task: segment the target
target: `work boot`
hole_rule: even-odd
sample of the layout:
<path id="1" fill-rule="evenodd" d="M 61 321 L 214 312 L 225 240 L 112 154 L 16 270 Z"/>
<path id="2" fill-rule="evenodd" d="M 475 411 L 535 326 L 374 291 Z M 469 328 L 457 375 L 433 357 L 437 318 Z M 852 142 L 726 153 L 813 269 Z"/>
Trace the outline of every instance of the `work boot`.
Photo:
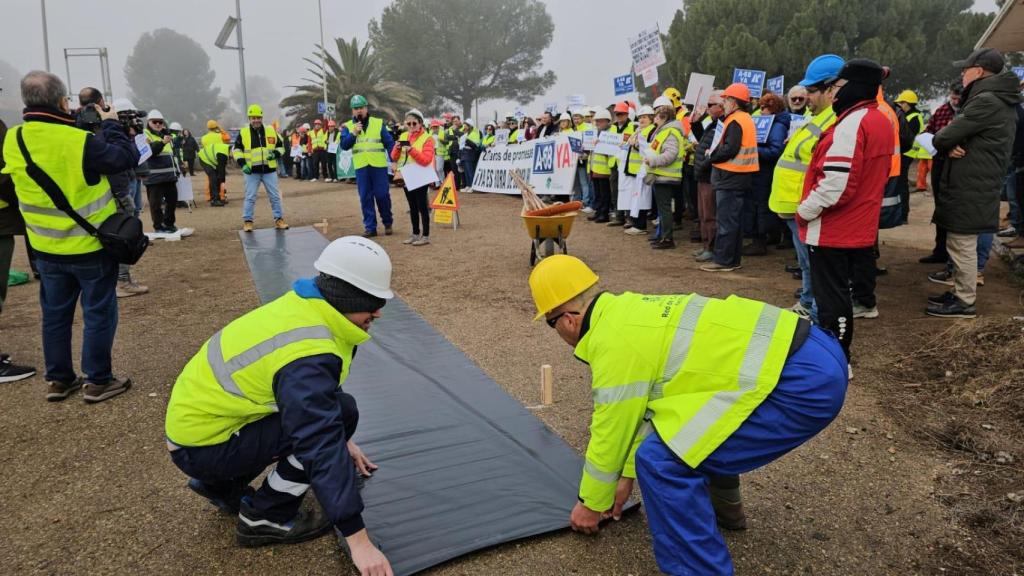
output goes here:
<path id="1" fill-rule="evenodd" d="M 315 498 L 311 507 L 301 509 L 291 521 L 280 524 L 261 517 L 260 513 L 252 508 L 250 497 L 242 498 L 236 526 L 236 542 L 241 547 L 255 547 L 276 544 L 294 544 L 314 539 L 330 531 L 332 525 L 321 509 Z"/>
<path id="2" fill-rule="evenodd" d="M 658 250 L 673 249 L 677 247 L 673 239 L 665 239 L 652 244 L 652 248 Z"/>
<path id="3" fill-rule="evenodd" d="M 711 491 L 711 500 L 713 508 L 715 512 L 717 522 L 720 527 L 727 530 L 736 531 L 746 530 L 747 526 L 745 514 L 742 503 L 742 500 L 730 501 L 715 494 L 714 488 Z"/>
<path id="4" fill-rule="evenodd" d="M 111 398 L 125 392 L 131 388 L 132 382 L 130 378 L 120 379 L 112 376 L 111 380 L 104 384 L 86 383 L 84 389 L 83 400 L 87 403 L 97 403 Z"/>
<path id="5" fill-rule="evenodd" d="M 256 491 L 250 486 L 246 486 L 243 491 L 233 495 L 225 496 L 217 494 L 206 483 L 194 478 L 190 478 L 187 483 L 187 487 L 197 494 L 210 502 L 213 506 L 226 513 L 233 515 L 239 515 L 242 498 L 246 496 L 250 496 Z"/>
<path id="6" fill-rule="evenodd" d="M 84 380 L 79 377 L 72 381 L 67 383 L 55 381 L 47 381 L 48 388 L 47 389 L 46 400 L 52 402 L 61 401 L 65 399 L 82 387 Z"/>
<path id="7" fill-rule="evenodd" d="M 375 237 L 378 235 L 376 231 L 377 230 L 364 230 L 362 237 L 367 238 Z"/>
<path id="8" fill-rule="evenodd" d="M 253 222 L 251 221 L 244 221 L 243 226 L 243 231 L 246 232 L 252 232 L 254 228 Z"/>
<path id="9" fill-rule="evenodd" d="M 289 225 L 285 222 L 283 218 L 279 218 L 275 220 L 275 228 L 278 230 L 285 230 L 289 229 Z"/>
<path id="10" fill-rule="evenodd" d="M 148 287 L 132 281 L 118 281 L 116 288 L 116 298 L 125 298 L 145 294 L 149 292 Z"/>
<path id="11" fill-rule="evenodd" d="M 393 235 L 393 228 L 389 226 L 387 227 L 385 227 L 385 236 L 389 236 Z"/>

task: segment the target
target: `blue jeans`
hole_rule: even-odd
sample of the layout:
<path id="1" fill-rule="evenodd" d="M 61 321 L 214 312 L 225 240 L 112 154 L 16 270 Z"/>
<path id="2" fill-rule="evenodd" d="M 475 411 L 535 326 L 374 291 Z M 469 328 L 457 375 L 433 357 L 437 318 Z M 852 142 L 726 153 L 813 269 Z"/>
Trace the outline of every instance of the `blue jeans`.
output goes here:
<path id="1" fill-rule="evenodd" d="M 375 207 L 380 213 L 381 220 L 386 228 L 392 227 L 393 221 L 388 174 L 388 169 L 368 166 L 356 170 L 356 180 L 363 218 L 363 226 L 366 231 L 373 232 L 377 231 L 377 218 Z"/>
<path id="2" fill-rule="evenodd" d="M 245 175 L 245 195 L 243 213 L 243 221 L 253 221 L 255 204 L 260 183 L 263 182 L 272 209 L 272 213 L 275 220 L 283 217 L 282 205 L 278 187 L 278 177 L 275 171 L 274 173 L 260 174 L 254 173 Z"/>
<path id="3" fill-rule="evenodd" d="M 800 240 L 797 223 L 794 217 L 785 220 L 785 221 L 791 232 L 799 266 L 801 270 L 802 287 L 801 296 L 799 302 L 806 309 L 811 312 L 812 320 L 816 321 L 816 311 L 812 288 L 809 258 L 807 246 Z"/>
<path id="4" fill-rule="evenodd" d="M 717 230 L 714 248 L 714 262 L 724 266 L 737 266 L 741 265 L 742 243 L 741 217 L 743 208 L 744 198 L 747 194 L 747 190 L 738 190 L 716 189 L 716 224 Z"/>
<path id="5" fill-rule="evenodd" d="M 46 380 L 67 383 L 76 379 L 71 350 L 73 324 L 76 307 L 80 298 L 84 322 L 81 365 L 88 381 L 97 384 L 106 384 L 112 379 L 111 354 L 118 321 L 118 309 L 116 295 L 118 263 L 101 251 L 73 262 L 61 262 L 37 258 L 36 264 L 40 275 L 40 303 L 42 311 L 42 333 Z"/>
<path id="6" fill-rule="evenodd" d="M 1004 182 L 1004 187 L 1003 191 L 1009 204 L 1009 211 L 1008 218 L 1011 225 L 1020 230 L 1024 227 L 1024 213 L 1022 213 L 1021 208 L 1018 204 L 1016 192 L 1016 182 L 1015 167 L 1011 164 L 1008 171 L 1008 174 Z M 981 266 L 980 260 L 978 265 Z"/>
<path id="7" fill-rule="evenodd" d="M 579 190 L 574 189 L 573 199 L 577 200 L 581 200 L 585 207 L 592 207 L 593 203 L 593 189 L 585 166 L 577 166 L 577 170 L 575 183 Z"/>
<path id="8" fill-rule="evenodd" d="M 774 390 L 727 439 L 695 468 L 684 463 L 665 444 L 657 433 L 650 434 L 636 451 L 636 471 L 644 502 L 656 560 L 662 572 L 674 575 L 732 575 L 733 568 L 728 549 L 718 529 L 708 489 L 709 476 L 736 476 L 764 466 L 811 439 L 831 423 L 842 407 L 847 386 L 847 364 L 842 348 L 836 338 L 814 325 L 803 345 L 787 359 Z"/>
<path id="9" fill-rule="evenodd" d="M 129 183 L 129 194 L 132 198 L 134 203 L 134 215 L 137 219 L 141 214 L 144 206 L 142 184 L 138 179 L 132 179 Z"/>

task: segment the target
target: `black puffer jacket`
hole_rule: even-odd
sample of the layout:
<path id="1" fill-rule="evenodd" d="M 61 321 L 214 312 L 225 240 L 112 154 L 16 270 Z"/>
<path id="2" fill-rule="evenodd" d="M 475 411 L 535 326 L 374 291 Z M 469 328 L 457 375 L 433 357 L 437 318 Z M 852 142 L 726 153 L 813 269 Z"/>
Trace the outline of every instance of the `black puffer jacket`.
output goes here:
<path id="1" fill-rule="evenodd" d="M 1007 71 L 977 80 L 964 90 L 960 112 L 951 123 L 936 134 L 933 143 L 939 154 L 945 156 L 958 145 L 965 150 L 965 156 L 958 159 L 944 158 L 933 219 L 937 225 L 951 232 L 961 234 L 974 234 L 997 231 L 999 222 L 999 205 L 1000 193 L 1009 166 L 1016 122 L 1016 107 L 1021 101 L 1018 77 L 1011 71 Z"/>

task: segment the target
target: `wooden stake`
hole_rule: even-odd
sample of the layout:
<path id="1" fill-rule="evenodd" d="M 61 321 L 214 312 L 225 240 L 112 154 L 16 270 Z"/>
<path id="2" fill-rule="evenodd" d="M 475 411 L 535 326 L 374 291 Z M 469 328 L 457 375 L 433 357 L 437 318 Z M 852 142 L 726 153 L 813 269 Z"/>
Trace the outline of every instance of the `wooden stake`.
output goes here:
<path id="1" fill-rule="evenodd" d="M 327 237 L 328 223 L 327 218 L 323 218 L 321 223 L 316 223 L 312 225 L 316 228 L 320 228 L 323 235 Z"/>
<path id="2" fill-rule="evenodd" d="M 549 405 L 553 404 L 553 373 L 551 365 L 541 365 L 541 387 L 542 403 L 545 405 Z"/>

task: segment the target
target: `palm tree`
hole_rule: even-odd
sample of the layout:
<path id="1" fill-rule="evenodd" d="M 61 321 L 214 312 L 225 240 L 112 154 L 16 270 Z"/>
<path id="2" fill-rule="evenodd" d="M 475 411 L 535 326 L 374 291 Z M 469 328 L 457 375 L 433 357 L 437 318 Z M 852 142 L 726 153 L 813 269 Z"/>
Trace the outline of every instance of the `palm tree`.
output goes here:
<path id="1" fill-rule="evenodd" d="M 335 104 L 339 118 L 347 117 L 349 108 L 348 101 L 352 95 L 361 94 L 367 99 L 372 110 L 381 115 L 400 118 L 408 109 L 419 106 L 420 94 L 411 87 L 387 79 L 382 64 L 375 54 L 371 52 L 369 42 L 360 47 L 354 37 L 350 43 L 340 38 L 335 38 L 339 58 L 327 52 L 318 44 L 313 57 L 303 59 L 312 66 L 306 70 L 313 76 L 302 80 L 308 84 L 292 87 L 296 92 L 280 101 L 280 106 L 292 120 L 292 126 L 311 121 L 321 115 L 317 113 L 317 104 L 323 101 L 323 80 L 324 76 L 319 57 L 322 51 L 327 72 L 327 102 Z"/>

